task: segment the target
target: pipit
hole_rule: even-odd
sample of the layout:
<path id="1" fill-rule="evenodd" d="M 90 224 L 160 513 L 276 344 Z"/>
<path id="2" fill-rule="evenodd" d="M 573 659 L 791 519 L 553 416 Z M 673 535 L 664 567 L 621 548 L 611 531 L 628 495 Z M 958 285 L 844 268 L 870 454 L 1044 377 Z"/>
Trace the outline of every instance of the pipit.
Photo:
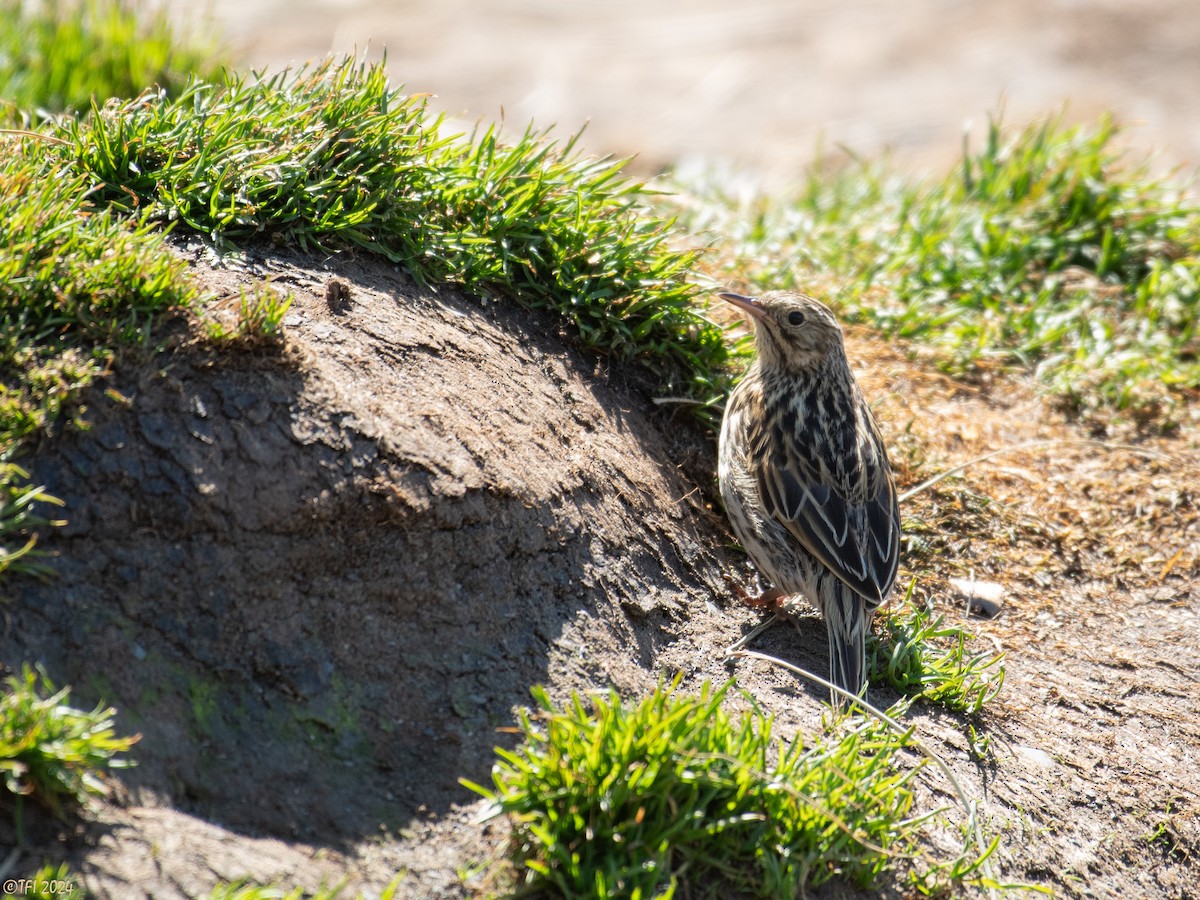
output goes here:
<path id="1" fill-rule="evenodd" d="M 754 326 L 757 358 L 732 393 L 725 410 L 719 448 L 720 490 L 732 528 L 761 575 L 772 581 L 785 611 L 801 596 L 819 610 L 827 626 L 831 682 L 855 695 L 865 688 L 865 637 L 872 616 L 894 585 L 898 563 L 900 527 L 897 496 L 883 441 L 868 405 L 850 370 L 840 326 L 828 308 L 802 293 L 776 291 L 753 298 L 725 292 L 719 295 L 745 312 Z"/>

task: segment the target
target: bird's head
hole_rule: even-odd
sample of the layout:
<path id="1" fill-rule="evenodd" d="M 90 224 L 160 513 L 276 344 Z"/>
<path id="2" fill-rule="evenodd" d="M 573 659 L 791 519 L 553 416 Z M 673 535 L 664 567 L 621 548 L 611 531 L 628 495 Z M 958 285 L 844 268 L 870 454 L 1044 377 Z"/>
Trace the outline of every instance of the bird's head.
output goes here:
<path id="1" fill-rule="evenodd" d="M 771 291 L 756 297 L 748 297 L 732 293 L 719 293 L 720 297 L 731 303 L 747 314 L 755 329 L 756 345 L 762 365 L 768 368 L 779 368 L 797 374 L 814 371 L 840 356 L 844 358 L 844 344 L 841 328 L 830 310 L 820 302 L 801 293 L 789 291 Z"/>

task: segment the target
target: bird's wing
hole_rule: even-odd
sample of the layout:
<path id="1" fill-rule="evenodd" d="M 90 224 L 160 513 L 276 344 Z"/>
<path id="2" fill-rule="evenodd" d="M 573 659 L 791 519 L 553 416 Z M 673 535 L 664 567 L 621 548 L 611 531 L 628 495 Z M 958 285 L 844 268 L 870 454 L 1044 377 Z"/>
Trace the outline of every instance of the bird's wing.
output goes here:
<path id="1" fill-rule="evenodd" d="M 897 572 L 899 553 L 899 511 L 895 489 L 881 438 L 869 413 L 864 411 L 868 438 L 859 446 L 850 433 L 821 447 L 815 441 L 801 442 L 778 425 L 766 428 L 751 444 L 750 463 L 766 513 L 781 523 L 813 555 L 849 587 L 864 598 L 872 609 L 880 604 L 890 590 Z M 851 454 L 847 461 L 821 457 L 838 448 Z"/>

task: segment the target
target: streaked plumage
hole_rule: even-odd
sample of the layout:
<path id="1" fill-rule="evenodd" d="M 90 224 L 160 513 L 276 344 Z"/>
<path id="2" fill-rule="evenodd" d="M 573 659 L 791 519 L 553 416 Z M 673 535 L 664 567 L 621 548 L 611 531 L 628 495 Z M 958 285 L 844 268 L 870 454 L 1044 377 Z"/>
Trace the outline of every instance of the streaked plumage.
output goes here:
<path id="1" fill-rule="evenodd" d="M 725 293 L 719 295 L 746 312 L 754 326 L 758 357 L 728 399 L 720 438 L 719 475 L 722 497 L 734 531 L 759 571 L 791 600 L 802 595 L 822 613 L 829 633 L 830 681 L 855 694 L 865 686 L 865 637 L 872 615 L 891 590 L 897 573 L 900 531 L 897 498 L 886 451 L 871 411 L 851 373 L 839 324 L 826 306 L 802 294 L 782 291 L 751 298 Z"/>

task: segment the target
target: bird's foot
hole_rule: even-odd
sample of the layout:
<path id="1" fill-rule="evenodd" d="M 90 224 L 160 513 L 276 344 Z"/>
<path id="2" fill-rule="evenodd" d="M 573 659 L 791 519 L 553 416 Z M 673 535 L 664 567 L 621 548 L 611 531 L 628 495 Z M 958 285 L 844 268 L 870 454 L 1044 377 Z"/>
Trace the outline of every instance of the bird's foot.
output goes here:
<path id="1" fill-rule="evenodd" d="M 726 582 L 739 601 L 756 610 L 780 614 L 784 612 L 784 602 L 789 595 L 777 588 L 763 589 L 756 575 L 755 580 L 756 593 L 749 591 L 727 576 Z"/>
<path id="2" fill-rule="evenodd" d="M 785 614 L 784 602 L 789 595 L 776 588 L 761 590 L 756 594 L 752 594 L 739 587 L 735 586 L 734 590 L 742 602 L 754 609 L 779 615 Z"/>
<path id="3" fill-rule="evenodd" d="M 785 602 L 789 595 L 783 591 L 773 588 L 763 590 L 760 585 L 757 593 L 751 593 L 737 584 L 731 583 L 731 589 L 740 601 L 751 608 L 767 613 L 769 617 L 748 632 L 726 650 L 726 655 L 730 656 L 743 649 L 758 636 L 782 620 L 791 618 L 785 607 Z"/>

